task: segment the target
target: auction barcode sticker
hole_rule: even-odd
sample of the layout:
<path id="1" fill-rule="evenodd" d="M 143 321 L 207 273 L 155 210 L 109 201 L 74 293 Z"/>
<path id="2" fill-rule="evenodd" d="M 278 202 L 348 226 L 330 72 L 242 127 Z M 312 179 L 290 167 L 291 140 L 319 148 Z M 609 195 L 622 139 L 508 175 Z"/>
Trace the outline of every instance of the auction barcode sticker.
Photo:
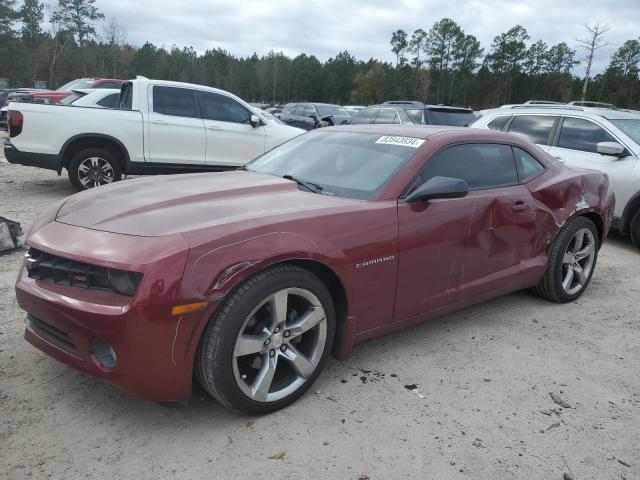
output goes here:
<path id="1" fill-rule="evenodd" d="M 415 148 L 419 148 L 425 141 L 424 139 L 420 139 L 416 138 L 399 136 L 383 136 L 374 142 L 377 144 L 384 144 L 404 146 Z"/>

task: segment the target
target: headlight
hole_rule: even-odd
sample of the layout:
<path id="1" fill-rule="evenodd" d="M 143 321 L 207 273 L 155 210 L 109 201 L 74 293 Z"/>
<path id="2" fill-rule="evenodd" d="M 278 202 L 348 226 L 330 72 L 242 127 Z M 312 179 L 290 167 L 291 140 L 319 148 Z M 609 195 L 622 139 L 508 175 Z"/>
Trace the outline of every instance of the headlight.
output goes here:
<path id="1" fill-rule="evenodd" d="M 110 268 L 107 273 L 109 282 L 112 288 L 118 293 L 129 296 L 133 296 L 139 284 L 143 274 L 136 272 L 131 272 Z"/>

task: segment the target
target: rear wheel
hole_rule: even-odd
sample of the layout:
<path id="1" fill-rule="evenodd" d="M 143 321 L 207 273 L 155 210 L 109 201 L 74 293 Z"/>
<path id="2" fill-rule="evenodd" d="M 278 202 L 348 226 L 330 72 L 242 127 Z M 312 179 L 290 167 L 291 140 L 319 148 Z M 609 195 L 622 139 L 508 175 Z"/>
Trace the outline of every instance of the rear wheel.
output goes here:
<path id="1" fill-rule="evenodd" d="M 99 148 L 87 148 L 75 154 L 72 158 L 67 167 L 69 178 L 73 186 L 79 191 L 112 183 L 121 179 L 121 169 L 118 161 L 110 151 Z"/>
<path id="2" fill-rule="evenodd" d="M 561 229 L 550 250 L 548 267 L 543 278 L 534 289 L 535 293 L 544 298 L 561 303 L 573 301 L 583 294 L 589 284 L 596 264 L 598 249 L 598 234 L 594 223 L 586 217 L 579 217 L 570 222 Z"/>
<path id="3" fill-rule="evenodd" d="M 320 373 L 332 348 L 335 329 L 335 318 L 333 302 L 325 285 L 309 271 L 293 266 L 279 266 L 257 274 L 230 295 L 210 321 L 202 337 L 197 360 L 197 375 L 204 388 L 216 399 L 230 408 L 252 413 L 265 413 L 279 409 L 295 401 L 310 387 Z"/>
<path id="4" fill-rule="evenodd" d="M 635 246 L 640 249 L 640 208 L 635 213 L 632 219 L 630 226 L 630 232 L 631 238 Z"/>

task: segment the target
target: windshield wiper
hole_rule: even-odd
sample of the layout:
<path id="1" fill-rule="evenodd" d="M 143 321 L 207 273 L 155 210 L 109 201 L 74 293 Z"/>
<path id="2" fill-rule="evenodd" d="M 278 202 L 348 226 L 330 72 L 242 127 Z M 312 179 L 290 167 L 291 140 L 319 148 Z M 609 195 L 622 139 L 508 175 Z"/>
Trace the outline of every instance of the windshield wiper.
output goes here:
<path id="1" fill-rule="evenodd" d="M 322 192 L 323 188 L 322 186 L 317 184 L 305 181 L 288 174 L 282 176 L 282 178 L 289 180 L 295 181 L 297 184 L 302 186 L 308 190 L 314 193 L 318 193 Z"/>

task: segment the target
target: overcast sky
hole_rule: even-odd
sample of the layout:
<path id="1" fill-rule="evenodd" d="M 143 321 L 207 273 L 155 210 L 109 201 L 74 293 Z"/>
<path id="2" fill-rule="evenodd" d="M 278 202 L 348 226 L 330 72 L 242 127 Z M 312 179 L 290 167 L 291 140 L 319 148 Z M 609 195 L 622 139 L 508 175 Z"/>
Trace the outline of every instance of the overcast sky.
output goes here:
<path id="1" fill-rule="evenodd" d="M 302 53 L 313 54 L 323 61 L 345 49 L 359 59 L 366 60 L 372 57 L 395 62 L 395 58 L 388 48 L 392 31 L 402 27 L 409 35 L 417 28 L 430 29 L 435 22 L 444 17 L 452 18 L 468 33 L 475 35 L 487 52 L 494 37 L 516 24 L 524 25 L 533 40 L 543 39 L 548 45 L 564 41 L 575 49 L 575 39 L 585 36 L 582 24 L 598 20 L 611 26 L 604 39 L 612 45 L 601 49 L 594 64 L 596 73 L 606 67 L 611 53 L 626 40 L 640 36 L 640 0 L 472 0 L 466 1 L 444 0 L 219 0 L 191 0 L 187 1 L 163 0 L 97 0 L 96 4 L 107 18 L 114 17 L 126 26 L 128 42 L 139 46 L 148 41 L 160 46 L 193 46 L 199 53 L 211 48 L 220 47 L 238 56 L 261 55 L 272 49 L 293 56 Z"/>

